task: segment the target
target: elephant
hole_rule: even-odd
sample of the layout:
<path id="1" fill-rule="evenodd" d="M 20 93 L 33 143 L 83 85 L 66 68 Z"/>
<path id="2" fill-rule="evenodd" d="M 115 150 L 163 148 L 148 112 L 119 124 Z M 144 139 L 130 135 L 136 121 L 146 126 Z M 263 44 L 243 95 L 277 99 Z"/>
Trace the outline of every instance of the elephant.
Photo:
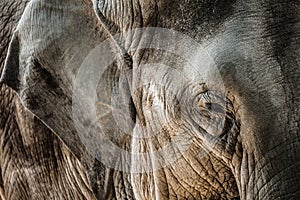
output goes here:
<path id="1" fill-rule="evenodd" d="M 32 0 L 0 3 L 9 8 L 4 10 L 10 16 L 14 13 L 15 20 L 3 19 L 4 43 L 1 57 L 4 67 L 0 81 L 1 87 L 1 168 L 2 178 L 0 182 L 2 199 L 226 199 L 300 199 L 300 136 L 299 132 L 300 88 L 299 46 L 300 24 L 300 4 L 296 1 L 264 0 L 193 1 L 161 0 L 153 1 L 51 0 Z"/>

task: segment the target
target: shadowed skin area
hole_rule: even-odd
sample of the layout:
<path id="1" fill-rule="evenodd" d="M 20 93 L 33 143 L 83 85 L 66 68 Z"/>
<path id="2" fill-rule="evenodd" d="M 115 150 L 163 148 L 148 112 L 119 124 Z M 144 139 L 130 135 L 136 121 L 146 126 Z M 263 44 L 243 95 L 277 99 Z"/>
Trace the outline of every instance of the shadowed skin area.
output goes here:
<path id="1" fill-rule="evenodd" d="M 299 2 L 273 0 L 253 1 L 213 1 L 199 0 L 175 1 L 167 0 L 125 1 L 119 0 L 99 1 L 75 0 L 71 2 L 66 0 L 32 0 L 24 12 L 26 1 L 0 2 L 5 17 L 1 18 L 1 72 L 6 60 L 1 83 L 0 123 L 1 163 L 1 199 L 234 199 L 299 199 L 300 177 L 299 155 L 300 149 L 299 121 L 300 97 L 299 39 L 300 33 Z M 169 165 L 153 171 L 142 170 L 138 173 L 131 173 L 103 164 L 100 158 L 90 152 L 84 145 L 77 130 L 72 112 L 72 94 L 77 73 L 81 64 L 90 51 L 107 38 L 110 43 L 110 54 L 116 55 L 116 59 L 104 72 L 97 86 L 97 114 L 102 133 L 115 145 L 133 154 L 132 158 L 116 158 L 120 162 L 124 159 L 133 168 L 144 161 L 133 153 L 155 152 L 177 136 L 191 138 L 188 148 L 181 156 Z M 147 43 L 159 46 L 159 42 L 142 32 L 133 32 L 131 37 L 111 37 L 118 33 L 140 27 L 160 27 L 179 31 L 199 43 L 212 58 L 220 74 L 224 88 L 213 81 L 203 83 L 200 75 L 196 74 L 181 87 L 170 87 L 176 80 L 169 70 L 154 64 L 152 70 L 146 70 L 146 63 L 160 63 L 179 71 L 182 75 L 190 71 L 187 62 L 177 55 L 158 49 L 141 49 L 129 52 L 130 47 Z M 153 80 L 160 79 L 162 85 L 142 82 L 149 77 Z M 119 109 L 118 102 L 128 102 L 120 112 L 113 112 Z M 179 40 L 174 49 L 181 49 L 185 46 Z M 97 140 L 98 135 L 91 134 L 91 140 Z M 85 115 L 84 104 L 79 111 Z M 12 34 L 21 16 L 20 24 Z M 220 127 L 220 119 L 224 119 L 224 124 Z M 147 138 L 136 139 L 140 136 L 151 136 Z M 154 158 L 149 165 L 156 165 Z M 133 89 L 136 84 L 141 87 Z"/>

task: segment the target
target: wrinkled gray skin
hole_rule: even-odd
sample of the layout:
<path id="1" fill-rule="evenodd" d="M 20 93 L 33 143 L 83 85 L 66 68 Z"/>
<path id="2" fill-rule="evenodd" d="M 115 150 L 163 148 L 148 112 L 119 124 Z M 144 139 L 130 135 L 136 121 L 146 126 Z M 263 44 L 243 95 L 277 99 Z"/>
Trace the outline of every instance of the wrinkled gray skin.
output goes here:
<path id="1" fill-rule="evenodd" d="M 7 57 L 5 52 L 0 57 L 6 56 L 5 67 L 1 81 L 5 84 L 1 86 L 1 153 L 2 187 L 1 194 L 3 199 L 264 199 L 300 199 L 300 134 L 299 130 L 300 88 L 299 46 L 300 28 L 299 1 L 275 1 L 271 0 L 255 1 L 173 1 L 169 0 L 149 1 L 95 1 L 79 0 L 70 1 L 64 0 L 36 0 L 30 2 L 14 34 L 11 39 L 12 30 L 21 13 L 22 7 L 18 13 L 8 10 L 7 14 L 14 13 L 15 21 L 8 19 L 1 30 L 8 30 L 8 34 L 0 33 L 5 42 L 11 41 Z M 200 100 L 198 102 L 188 101 L 179 109 L 186 108 L 192 112 L 182 112 L 179 117 L 174 113 L 177 105 L 164 94 L 167 90 L 163 90 L 154 85 L 151 90 L 146 87 L 134 92 L 129 90 L 130 86 L 139 82 L 139 77 L 150 75 L 143 71 L 142 64 L 157 61 L 167 64 L 174 64 L 174 68 L 181 70 L 174 56 L 162 51 L 143 50 L 128 52 L 128 56 L 122 57 L 110 66 L 99 83 L 98 94 L 99 101 L 108 103 L 113 94 L 113 85 L 122 91 L 121 98 L 133 97 L 129 106 L 135 127 L 149 127 L 147 134 L 152 134 L 152 127 L 158 126 L 163 118 L 171 119 L 172 123 L 168 124 L 161 137 L 153 137 L 143 143 L 124 136 L 117 127 L 110 114 L 100 121 L 106 133 L 114 143 L 130 152 L 134 146 L 136 151 L 152 150 L 163 144 L 165 137 L 172 137 L 182 130 L 184 134 L 193 136 L 193 143 L 181 157 L 169 166 L 154 172 L 147 172 L 135 174 L 114 170 L 104 165 L 85 149 L 74 126 L 72 111 L 72 89 L 77 71 L 85 56 L 98 44 L 115 33 L 134 28 L 151 26 L 174 29 L 191 37 L 201 44 L 213 58 L 220 72 L 225 88 L 226 104 L 218 104 L 218 87 L 210 83 L 205 91 L 197 91 L 197 80 L 188 85 L 195 88 L 195 93 L 187 98 Z M 134 38 L 122 38 L 117 43 L 111 39 L 113 53 L 117 54 L 120 49 L 126 51 L 134 41 L 143 42 L 144 37 L 137 33 Z M 223 131 L 205 129 L 208 119 L 219 119 L 216 107 L 227 112 L 222 113 L 226 119 Z M 153 112 L 144 112 L 146 106 L 151 107 L 151 99 L 159 95 L 160 103 L 170 105 L 161 107 L 160 116 L 153 116 Z M 206 143 L 211 143 L 210 137 L 220 139 L 211 151 L 204 157 L 197 156 Z M 119 77 L 128 69 L 123 67 L 125 63 L 132 70 L 126 87 L 118 83 Z M 17 91 L 22 102 L 29 110 L 24 110 L 14 93 L 6 85 Z M 156 74 L 165 73 L 166 83 L 173 81 L 168 73 L 157 70 Z M 207 94 L 210 98 L 203 100 L 196 97 Z M 182 95 L 185 89 L 180 90 L 171 92 Z M 105 109 L 99 105 L 100 113 Z M 140 160 L 132 160 L 132 165 Z M 4 7 L 9 1 L 4 1 Z M 17 4 L 12 4 L 15 9 Z"/>
<path id="2" fill-rule="evenodd" d="M 15 92 L 5 85 L 0 84 L 0 97 L 1 101 L 0 106 L 0 167 L 1 171 L 0 182 L 0 200 L 19 199 L 96 199 L 88 182 L 85 172 L 85 168 L 60 139 L 34 115 L 24 108 L 21 103 Z M 0 59 L 0 74 L 4 65 L 4 61 L 7 54 L 8 46 L 18 21 L 20 18 L 28 1 L 15 1 L 5 0 L 0 2 L 1 15 L 0 26 L 0 35 L 1 41 L 0 50 L 1 54 Z"/>

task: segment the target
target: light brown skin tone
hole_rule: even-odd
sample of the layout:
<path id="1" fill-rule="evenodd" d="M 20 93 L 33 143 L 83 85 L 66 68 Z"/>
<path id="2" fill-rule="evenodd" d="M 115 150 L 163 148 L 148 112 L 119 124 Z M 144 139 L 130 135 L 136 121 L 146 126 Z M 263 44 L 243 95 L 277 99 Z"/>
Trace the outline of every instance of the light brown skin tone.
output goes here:
<path id="1" fill-rule="evenodd" d="M 54 163 L 59 161 L 63 164 L 53 167 L 61 174 L 61 178 L 54 179 L 54 183 L 61 183 L 66 189 L 67 200 L 74 191 L 75 198 L 82 199 L 81 193 L 88 199 L 94 198 L 90 193 L 90 187 L 97 199 L 244 199 L 299 199 L 300 157 L 299 115 L 300 103 L 299 37 L 300 33 L 299 4 L 295 0 L 288 3 L 276 1 L 250 1 L 246 3 L 239 1 L 216 2 L 194 1 L 183 2 L 179 1 L 164 1 L 125 2 L 120 11 L 117 2 L 94 2 L 95 14 L 90 1 L 77 1 L 71 3 L 66 1 L 53 2 L 46 7 L 36 2 L 29 10 L 33 12 L 30 19 L 23 16 L 23 21 L 19 27 L 10 48 L 4 82 L 15 89 L 19 94 L 23 103 L 61 138 L 64 144 L 59 141 L 40 121 L 22 107 L 15 98 L 13 91 L 3 84 L 1 94 L 4 100 L 1 104 L 1 112 L 11 120 L 1 122 L 1 136 L 11 136 L 11 144 L 20 148 L 25 145 L 17 143 L 20 134 L 30 143 L 31 136 L 40 141 L 50 141 L 54 144 L 47 147 L 54 152 L 62 152 L 63 158 L 50 155 L 46 162 Z M 207 156 L 198 159 L 198 154 L 203 147 L 202 143 L 209 131 L 201 128 L 207 122 L 206 113 L 212 118 L 217 115 L 213 105 L 217 103 L 218 90 L 208 87 L 211 99 L 197 104 L 201 112 L 182 112 L 179 120 L 172 109 L 161 112 L 164 117 L 171 117 L 175 122 L 166 128 L 165 135 L 176 134 L 176 124 L 180 122 L 186 134 L 195 135 L 195 140 L 183 156 L 171 165 L 153 173 L 129 174 L 112 170 L 93 160 L 80 141 L 71 121 L 71 87 L 73 76 L 79 66 L 75 61 L 72 67 L 73 71 L 66 67 L 68 56 L 77 55 L 79 63 L 96 44 L 114 34 L 129 28 L 155 26 L 174 29 L 190 36 L 203 45 L 214 59 L 221 74 L 225 86 L 226 102 L 224 107 L 226 120 L 225 134 L 214 136 L 222 138 Z M 153 118 L 151 113 L 144 112 L 145 106 L 151 103 L 149 97 L 158 94 L 162 96 L 165 91 L 158 88 L 156 93 L 145 88 L 132 94 L 122 87 L 126 94 L 132 96 L 133 101 L 130 105 L 137 125 L 153 127 L 160 123 L 160 118 Z M 129 85 L 136 83 L 143 73 L 142 64 L 158 60 L 167 63 L 174 58 L 164 52 L 143 51 L 141 52 L 128 52 L 129 67 L 137 69 L 131 76 Z M 2 182 L 2 195 L 8 199 L 28 199 L 34 196 L 26 196 L 29 190 L 24 190 L 20 181 L 16 181 L 18 189 L 11 193 L 6 172 L 14 169 L 2 171 L 9 157 L 18 158 L 18 154 L 7 154 L 1 146 L 1 154 Z M 120 67 L 124 61 L 118 60 L 106 73 L 98 92 L 101 101 L 106 102 L 112 95 L 112 82 L 118 80 L 119 74 L 124 73 Z M 89 181 L 88 185 L 67 186 L 75 180 L 64 180 L 63 169 L 75 165 L 65 162 L 65 157 L 70 157 L 74 163 L 81 162 L 82 166 L 77 170 L 86 173 Z M 109 118 L 101 121 L 114 142 L 130 150 L 131 146 L 143 148 L 142 143 L 135 143 L 129 138 L 121 138 L 119 131 Z M 32 170 L 41 168 L 46 175 L 32 180 L 21 174 L 17 180 L 24 180 L 36 185 L 50 177 L 53 170 L 43 169 L 44 163 L 36 165 Z M 61 34 L 51 44 L 45 37 L 42 27 L 46 30 L 56 27 Z M 116 52 L 120 49 L 126 50 L 131 43 L 129 38 L 117 42 Z M 161 145 L 163 137 L 147 141 L 144 145 L 153 147 Z M 22 171 L 26 162 L 36 163 L 36 159 L 28 160 L 24 159 L 16 168 Z M 31 55 L 28 50 L 37 39 L 42 39 L 35 48 L 35 53 Z M 81 6 L 75 13 L 68 9 L 69 4 Z M 87 46 L 77 54 L 78 47 L 82 41 Z M 29 29 L 31 24 L 38 25 L 40 32 Z M 40 191 L 41 199 L 50 198 L 44 191 Z M 177 107 L 167 98 L 162 102 L 168 102 L 171 108 Z M 73 26 L 63 26 L 67 18 Z M 42 153 L 34 155 L 38 158 L 47 157 Z M 70 175 L 76 177 L 76 170 L 72 169 Z M 29 33 L 34 33 L 32 41 L 28 38 Z M 66 9 L 54 9 L 59 5 Z M 51 188 L 50 181 L 46 182 L 47 187 Z M 40 136 L 43 129 L 47 135 Z M 31 56 L 28 66 L 25 61 Z M 187 103 L 185 107 L 195 106 Z M 86 178 L 80 174 L 80 180 Z M 45 149 L 35 143 L 38 148 Z M 41 21 L 41 15 L 46 17 Z M 51 15 L 45 11 L 51 11 Z"/>

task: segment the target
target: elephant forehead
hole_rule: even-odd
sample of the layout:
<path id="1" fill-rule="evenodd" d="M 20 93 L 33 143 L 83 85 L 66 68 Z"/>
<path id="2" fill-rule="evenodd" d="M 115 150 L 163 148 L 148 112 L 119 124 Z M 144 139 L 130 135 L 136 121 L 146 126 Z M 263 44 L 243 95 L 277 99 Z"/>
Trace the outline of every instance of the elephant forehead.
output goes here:
<path id="1" fill-rule="evenodd" d="M 139 0 L 127 1 L 111 0 L 107 1 L 99 0 L 94 0 L 93 2 L 100 20 L 110 28 L 113 27 L 122 30 L 126 30 L 129 28 L 145 26 L 157 26 L 176 29 L 185 32 L 190 32 L 190 28 L 194 27 L 197 32 L 201 32 L 201 35 L 212 33 L 233 13 L 233 6 L 236 0 L 214 2 L 198 0 L 175 1 L 169 0 L 160 0 L 156 1 L 152 0 Z M 114 23 L 108 23 L 109 21 Z"/>

